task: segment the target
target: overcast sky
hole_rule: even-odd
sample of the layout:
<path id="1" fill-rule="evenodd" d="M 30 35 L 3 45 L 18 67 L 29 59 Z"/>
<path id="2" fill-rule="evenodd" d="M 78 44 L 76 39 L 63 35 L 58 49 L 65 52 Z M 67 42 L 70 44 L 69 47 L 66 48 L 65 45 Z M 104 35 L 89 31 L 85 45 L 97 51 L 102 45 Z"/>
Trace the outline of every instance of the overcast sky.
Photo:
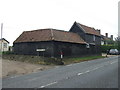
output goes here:
<path id="1" fill-rule="evenodd" d="M 3 23 L 3 37 L 7 39 L 10 43 L 11 46 L 13 42 L 23 31 L 35 30 L 36 29 L 51 28 L 63 30 L 68 31 L 71 27 L 75 21 L 88 26 L 93 27 L 96 29 L 101 29 L 101 33 L 104 35 L 107 32 L 110 37 L 111 33 L 115 38 L 118 34 L 118 1 L 120 0 L 0 0 L 0 23 Z"/>

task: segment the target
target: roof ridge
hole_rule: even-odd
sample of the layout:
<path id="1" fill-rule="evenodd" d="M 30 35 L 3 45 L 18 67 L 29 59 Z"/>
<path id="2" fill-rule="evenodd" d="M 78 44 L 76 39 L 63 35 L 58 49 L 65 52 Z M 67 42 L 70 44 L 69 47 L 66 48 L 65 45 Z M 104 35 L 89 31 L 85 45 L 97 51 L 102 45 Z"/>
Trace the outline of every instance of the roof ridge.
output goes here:
<path id="1" fill-rule="evenodd" d="M 0 40 L 4 40 L 9 43 L 9 41 L 4 38 L 1 38 Z"/>
<path id="2" fill-rule="evenodd" d="M 89 28 L 95 29 L 96 28 L 92 27 L 82 24 L 78 22 L 75 23 L 85 26 Z"/>
<path id="3" fill-rule="evenodd" d="M 72 32 L 67 31 L 63 30 L 61 30 L 49 28 L 47 29 L 40 29 L 28 31 L 23 31 L 23 33 L 26 32 L 32 32 L 45 30 L 50 30 L 51 32 L 51 29 L 53 33 L 53 30 L 56 31 L 65 32 L 70 33 L 74 33 Z M 53 34 L 53 36 L 54 36 L 54 35 Z M 52 33 L 51 33 L 51 34 L 52 34 Z"/>
<path id="4" fill-rule="evenodd" d="M 25 32 L 30 32 L 39 31 L 46 30 L 50 30 L 48 29 L 36 29 L 36 30 L 24 31 Z"/>
<path id="5" fill-rule="evenodd" d="M 77 23 L 78 27 L 80 27 L 86 34 L 86 32 L 82 27 L 80 23 Z M 79 25 L 78 26 L 78 24 L 79 24 Z"/>
<path id="6" fill-rule="evenodd" d="M 95 30 L 95 29 L 96 28 L 92 27 L 82 24 L 79 23 L 79 24 L 84 26 Z"/>
<path id="7" fill-rule="evenodd" d="M 56 29 L 53 29 L 52 30 L 57 31 L 66 32 L 70 32 L 68 31 Z"/>
<path id="8" fill-rule="evenodd" d="M 95 35 L 100 36 L 100 32 L 99 34 L 98 30 L 93 27 L 87 26 L 83 24 L 81 24 L 77 22 L 77 24 L 84 32 L 85 30 L 85 33 L 91 34 Z"/>
<path id="9" fill-rule="evenodd" d="M 52 29 L 53 30 L 65 32 L 67 31 L 61 30 L 50 28 L 46 28 L 44 29 L 39 29 L 27 31 L 22 31 L 25 32 L 31 32 L 38 31 L 47 30 L 51 30 Z"/>

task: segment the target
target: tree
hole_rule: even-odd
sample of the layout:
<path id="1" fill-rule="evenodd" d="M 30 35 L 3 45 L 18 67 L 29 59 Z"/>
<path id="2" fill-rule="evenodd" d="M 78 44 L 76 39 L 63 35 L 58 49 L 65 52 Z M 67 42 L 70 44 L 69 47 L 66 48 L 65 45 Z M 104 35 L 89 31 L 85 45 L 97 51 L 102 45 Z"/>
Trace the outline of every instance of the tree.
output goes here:
<path id="1" fill-rule="evenodd" d="M 119 50 L 120 50 L 120 36 L 119 36 L 115 38 L 115 44 L 117 45 Z"/>

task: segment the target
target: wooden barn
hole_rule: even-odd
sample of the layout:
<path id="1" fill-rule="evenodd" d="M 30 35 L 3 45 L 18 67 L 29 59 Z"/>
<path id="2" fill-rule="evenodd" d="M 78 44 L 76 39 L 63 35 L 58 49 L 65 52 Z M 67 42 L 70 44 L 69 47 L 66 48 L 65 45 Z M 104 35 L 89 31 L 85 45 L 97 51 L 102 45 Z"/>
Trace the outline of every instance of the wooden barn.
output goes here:
<path id="1" fill-rule="evenodd" d="M 69 32 L 73 32 L 78 34 L 88 45 L 93 45 L 94 47 L 94 51 L 95 49 L 96 54 L 101 54 L 101 37 L 100 30 L 99 29 L 95 29 L 95 28 L 80 24 L 81 23 L 74 22 L 74 23 L 70 30 L 69 31 Z"/>
<path id="2" fill-rule="evenodd" d="M 83 34 L 80 33 L 82 32 L 81 29 L 83 28 L 79 28 L 82 26 L 78 26 L 76 22 L 75 22 L 73 26 L 71 27 L 70 31 L 66 31 L 53 29 L 42 29 L 30 31 L 25 31 L 14 41 L 13 45 L 14 49 L 14 53 L 16 54 L 27 55 L 36 55 L 48 57 L 57 57 L 57 58 L 61 57 L 61 53 L 63 56 L 64 57 L 74 57 L 83 56 L 96 55 L 100 55 L 101 53 L 99 49 L 100 49 L 100 45 L 99 44 L 101 43 L 100 38 L 100 33 L 97 32 L 99 31 L 94 30 L 94 33 L 90 34 L 92 33 L 87 33 L 83 31 Z M 85 28 L 83 29 L 87 29 L 89 28 Z M 94 29 L 90 29 L 91 31 Z M 88 36 L 86 35 L 88 34 Z"/>

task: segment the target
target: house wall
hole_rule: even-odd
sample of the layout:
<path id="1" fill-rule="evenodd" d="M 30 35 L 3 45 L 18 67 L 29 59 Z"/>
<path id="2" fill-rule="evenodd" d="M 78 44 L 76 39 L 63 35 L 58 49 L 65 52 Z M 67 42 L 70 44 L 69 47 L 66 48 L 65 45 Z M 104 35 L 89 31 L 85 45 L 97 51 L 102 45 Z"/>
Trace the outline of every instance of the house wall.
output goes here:
<path id="1" fill-rule="evenodd" d="M 100 36 L 96 36 L 96 42 L 95 40 L 96 45 L 101 45 L 101 37 Z"/>
<path id="2" fill-rule="evenodd" d="M 95 44 L 94 49 L 93 49 L 97 54 L 101 54 L 101 37 L 96 35 L 88 34 L 83 31 L 82 28 L 77 25 L 76 22 L 75 22 L 72 27 L 71 26 L 70 32 L 78 33 L 82 39 L 86 42 L 90 44 Z M 95 36 L 95 40 L 94 42 L 93 36 Z M 89 51 L 91 52 L 90 49 Z"/>
<path id="3" fill-rule="evenodd" d="M 101 41 L 101 45 L 104 45 L 104 41 Z"/>
<path id="4" fill-rule="evenodd" d="M 14 43 L 13 46 L 13 50 L 15 54 L 28 55 L 36 55 L 48 57 L 53 57 L 54 52 L 53 51 L 53 46 L 54 46 L 52 41 L 48 41 L 50 42 L 33 42 L 19 43 Z M 40 52 L 36 51 L 38 49 L 45 49 L 45 51 L 44 52 Z"/>
<path id="5" fill-rule="evenodd" d="M 101 37 L 99 36 L 94 35 L 90 34 L 86 34 L 86 42 L 88 43 L 95 44 L 94 48 L 95 48 L 96 53 L 100 54 L 101 52 Z M 93 36 L 95 36 L 95 40 L 94 42 Z"/>
<path id="6" fill-rule="evenodd" d="M 85 34 L 83 30 L 75 23 L 74 23 L 70 30 L 69 31 L 69 32 L 73 32 L 79 34 L 82 39 L 85 40 L 86 36 L 85 38 Z"/>
<path id="7" fill-rule="evenodd" d="M 96 51 L 96 47 L 94 45 L 90 45 L 90 48 L 86 48 L 86 44 L 79 44 L 64 42 L 52 41 L 48 41 L 50 42 L 33 42 L 29 43 L 31 42 L 27 43 L 15 43 L 13 44 L 14 52 L 15 54 L 26 55 L 36 55 L 48 57 L 55 57 L 60 58 L 61 54 L 60 52 L 62 51 L 63 55 L 63 57 L 75 57 L 86 56 L 95 55 L 99 55 L 101 54 Z M 45 49 L 45 52 L 40 52 L 40 53 L 35 50 L 37 49 Z"/>
<path id="8" fill-rule="evenodd" d="M 0 43 L 0 51 L 3 51 L 1 52 L 5 51 L 9 51 L 9 46 L 8 42 L 4 41 L 6 40 L 1 40 Z"/>
<path id="9" fill-rule="evenodd" d="M 93 35 L 89 34 L 86 34 L 86 42 L 89 43 L 95 43 L 95 41 L 93 39 Z"/>
<path id="10" fill-rule="evenodd" d="M 88 43 L 94 43 L 98 45 L 102 44 L 101 43 L 101 37 L 99 36 L 94 35 L 85 33 L 82 29 L 82 28 L 77 25 L 76 22 L 75 22 L 69 31 L 72 32 L 79 34 L 81 38 L 87 42 Z M 93 40 L 93 36 L 95 36 L 95 41 Z"/>
<path id="11" fill-rule="evenodd" d="M 99 36 L 94 35 L 90 34 L 86 34 L 86 42 L 89 43 L 95 43 L 95 45 L 101 45 L 101 37 Z M 94 39 L 95 36 L 95 41 Z"/>
<path id="12" fill-rule="evenodd" d="M 90 48 L 86 48 L 86 44 L 79 44 L 75 43 L 77 44 L 73 43 L 61 42 L 54 42 L 54 56 L 56 57 L 60 57 L 60 52 L 62 51 L 63 52 L 63 56 L 66 57 L 76 57 L 87 56 L 96 55 L 100 55 L 99 51 L 98 53 L 95 46 L 94 45 L 90 45 Z"/>

